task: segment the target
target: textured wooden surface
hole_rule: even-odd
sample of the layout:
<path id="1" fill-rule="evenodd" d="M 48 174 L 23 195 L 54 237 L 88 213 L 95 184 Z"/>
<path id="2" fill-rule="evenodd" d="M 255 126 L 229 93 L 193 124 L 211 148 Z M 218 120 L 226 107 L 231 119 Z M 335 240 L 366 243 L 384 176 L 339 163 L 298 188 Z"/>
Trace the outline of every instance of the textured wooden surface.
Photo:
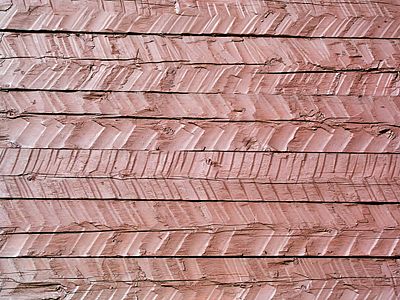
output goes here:
<path id="1" fill-rule="evenodd" d="M 396 0 L 380 1 L 310 1 L 162 0 L 152 1 L 116 0 L 1 0 L 0 8 L 0 299 L 259 299 L 400 299 L 400 2 Z"/>

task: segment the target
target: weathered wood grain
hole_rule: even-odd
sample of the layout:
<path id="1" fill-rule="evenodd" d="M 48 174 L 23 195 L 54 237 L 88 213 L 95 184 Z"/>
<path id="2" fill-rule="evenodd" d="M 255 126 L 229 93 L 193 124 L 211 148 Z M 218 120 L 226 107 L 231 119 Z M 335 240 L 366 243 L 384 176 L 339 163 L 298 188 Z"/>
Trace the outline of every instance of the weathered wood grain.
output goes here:
<path id="1" fill-rule="evenodd" d="M 80 34 L 22 33 L 3 33 L 0 43 L 0 58 L 6 59 L 21 58 L 53 58 L 74 60 L 127 61 L 139 66 L 145 64 L 167 62 L 176 62 L 182 65 L 208 64 L 213 65 L 246 64 L 263 65 L 270 71 L 315 71 L 348 70 L 382 70 L 399 69 L 400 58 L 397 54 L 400 50 L 400 40 L 370 39 L 344 40 L 340 38 L 332 39 L 312 39 L 302 38 L 296 39 L 261 37 L 212 37 L 198 36 L 116 35 Z"/>
<path id="2" fill-rule="evenodd" d="M 27 295 L 29 287 L 37 288 L 51 277 L 46 293 L 61 296 L 79 289 L 86 290 L 89 298 L 99 295 L 99 287 L 130 284 L 131 288 L 125 287 L 124 292 L 134 298 L 140 291 L 140 287 L 146 287 L 145 291 L 150 292 L 149 285 L 155 287 L 157 292 L 162 285 L 176 287 L 174 298 L 181 299 L 186 295 L 190 299 L 194 299 L 201 294 L 205 284 L 207 292 L 217 289 L 216 295 L 231 292 L 234 297 L 239 291 L 246 295 L 267 299 L 277 296 L 286 297 L 294 295 L 301 297 L 345 298 L 349 299 L 373 297 L 398 297 L 399 264 L 396 260 L 359 259 L 341 258 L 326 259 L 288 258 L 277 259 L 215 258 L 211 260 L 207 258 L 164 259 L 144 258 L 117 258 L 113 259 L 77 258 L 54 258 L 50 259 L 14 258 L 0 260 L 0 268 L 7 295 L 12 295 L 13 291 Z M 89 286 L 87 278 L 91 279 Z M 58 286 L 58 292 L 53 291 Z"/>
<path id="3" fill-rule="evenodd" d="M 250 256 L 254 258 L 277 256 L 308 256 L 329 257 L 377 256 L 388 257 L 400 255 L 399 236 L 400 230 L 381 230 L 377 227 L 372 230 L 361 231 L 357 230 L 341 230 L 336 227 L 323 229 L 272 229 L 268 226 L 251 226 L 238 229 L 226 228 L 198 229 L 189 229 L 181 228 L 174 230 L 152 230 L 136 232 L 117 230 L 71 232 L 37 233 L 28 231 L 24 234 L 3 233 L 0 250 L 0 255 L 7 257 L 68 257 L 72 256 L 87 257 L 115 257 L 136 256 L 140 257 L 167 256 L 181 257 L 190 256 L 209 257 L 216 256 L 226 257 L 235 256 Z"/>
<path id="4" fill-rule="evenodd" d="M 397 180 L 387 180 L 372 178 L 364 178 L 360 180 L 334 180 L 330 179 L 325 182 L 314 182 L 317 180 L 310 180 L 302 182 L 275 182 L 271 180 L 231 179 L 190 179 L 186 178 L 164 179 L 106 178 L 105 177 L 75 178 L 55 177 L 48 175 L 29 174 L 24 176 L 19 175 L 13 176 L 1 176 L 0 185 L 0 198 L 5 199 L 23 198 L 32 199 L 94 199 L 113 200 L 117 199 L 126 200 L 150 200 L 217 201 L 246 201 L 287 202 L 317 202 L 372 203 L 395 203 L 400 202 L 400 187 Z"/>
<path id="5" fill-rule="evenodd" d="M 311 120 L 296 122 L 279 121 L 239 122 L 228 120 L 152 120 L 117 118 L 105 118 L 93 116 L 89 119 L 84 116 L 63 116 L 59 117 L 47 116 L 15 118 L 7 121 L 8 129 L 7 133 L 9 145 L 27 148 L 54 148 L 103 149 L 156 150 L 168 151 L 175 150 L 240 150 L 273 151 L 343 152 L 400 152 L 400 129 L 397 125 L 345 123 L 334 120 Z"/>
<path id="6" fill-rule="evenodd" d="M 175 94 L 153 93 L 105 92 L 73 92 L 69 93 L 40 91 L 10 92 L 0 91 L 0 112 L 5 114 L 10 118 L 34 115 L 65 115 L 119 117 L 159 119 L 204 119 L 234 121 L 308 121 L 328 123 L 333 122 L 376 123 L 395 125 L 400 124 L 400 97 L 354 96 L 314 96 L 292 95 L 244 94 Z"/>
<path id="7" fill-rule="evenodd" d="M 7 281 L 7 286 L 3 290 L 14 299 L 29 299 L 33 296 L 38 298 L 43 297 L 51 298 L 64 297 L 68 299 L 80 299 L 84 298 L 93 299 L 140 299 L 153 298 L 187 300 L 210 299 L 230 299 L 238 297 L 261 300 L 266 299 L 296 297 L 301 298 L 333 299 L 337 298 L 354 299 L 361 297 L 369 297 L 379 299 L 395 299 L 398 295 L 398 291 L 395 286 L 389 284 L 387 279 L 358 279 L 356 285 L 350 284 L 351 279 L 347 278 L 342 280 L 330 280 L 326 282 L 319 280 L 302 280 L 298 282 L 291 282 L 286 284 L 282 281 L 276 285 L 270 282 L 260 282 L 256 284 L 252 282 L 243 282 L 235 284 L 221 284 L 210 282 L 205 279 L 201 281 L 153 281 L 149 282 L 139 281 L 102 281 L 87 283 L 59 281 L 28 283 L 14 283 Z M 367 286 L 371 287 L 368 291 Z"/>
<path id="8" fill-rule="evenodd" d="M 62 178 L 86 177 L 95 178 L 111 178 L 178 179 L 182 178 L 197 179 L 256 179 L 261 181 L 305 183 L 316 182 L 342 182 L 347 180 L 364 181 L 366 177 L 371 180 L 398 180 L 400 172 L 400 156 L 396 153 L 387 154 L 371 153 L 307 153 L 242 151 L 148 151 L 108 150 L 41 149 L 2 148 L 0 152 L 0 175 L 30 175 L 32 180 L 38 175 L 50 175 Z"/>
<path id="9" fill-rule="evenodd" d="M 399 227 L 400 205 L 361 205 L 298 203 L 197 203 L 169 201 L 161 202 L 154 202 L 83 200 L 53 200 L 3 200 L 0 205 L 0 227 L 2 231 L 0 243 L 0 257 L 81 256 L 85 257 L 164 256 L 251 256 L 257 257 L 268 256 L 396 256 L 400 255 Z"/>
<path id="10" fill-rule="evenodd" d="M 5 2 L 0 13 L 0 29 L 65 31 L 123 33 L 194 34 L 226 34 L 288 36 L 394 38 L 399 37 L 399 4 L 395 1 L 310 1 L 306 2 L 266 1 L 197 1 L 187 0 L 171 1 L 165 0 L 153 2 L 131 1 L 89 1 L 85 0 L 73 1 L 52 1 L 14 0 Z"/>
<path id="11" fill-rule="evenodd" d="M 400 2 L 393 0 L 350 1 L 170 0 L 145 1 L 129 0 L 0 0 L 0 299 L 113 299 L 258 299 L 400 299 L 400 75 Z"/>
<path id="12" fill-rule="evenodd" d="M 304 228 L 313 232 L 333 231 L 335 225 L 339 231 L 343 230 L 357 230 L 374 232 L 375 227 L 377 232 L 386 229 L 395 230 L 399 222 L 399 204 L 384 204 L 380 205 L 362 204 L 316 203 L 214 202 L 158 201 L 85 200 L 51 199 L 45 200 L 25 199 L 15 200 L 1 200 L 2 215 L 1 226 L 5 229 L 21 231 L 46 231 L 51 233 L 56 231 L 105 230 L 111 229 L 118 230 L 159 230 L 200 229 L 211 230 L 223 227 L 238 228 L 249 226 L 265 226 L 264 229 L 280 229 L 295 230 Z"/>
<path id="13" fill-rule="evenodd" d="M 181 93 L 232 93 L 236 94 L 258 93 L 296 95 L 337 95 L 396 96 L 400 95 L 400 79 L 397 69 L 385 71 L 335 71 L 318 71 L 302 72 L 282 66 L 277 70 L 271 70 L 271 66 L 265 65 L 260 66 L 248 65 L 183 65 L 179 63 L 167 63 L 135 65 L 130 62 L 120 61 L 116 62 L 92 60 L 83 60 L 75 61 L 67 59 L 56 59 L 52 58 L 38 59 L 20 59 L 3 60 L 0 76 L 0 88 L 3 89 L 72 91 L 119 91 Z"/>

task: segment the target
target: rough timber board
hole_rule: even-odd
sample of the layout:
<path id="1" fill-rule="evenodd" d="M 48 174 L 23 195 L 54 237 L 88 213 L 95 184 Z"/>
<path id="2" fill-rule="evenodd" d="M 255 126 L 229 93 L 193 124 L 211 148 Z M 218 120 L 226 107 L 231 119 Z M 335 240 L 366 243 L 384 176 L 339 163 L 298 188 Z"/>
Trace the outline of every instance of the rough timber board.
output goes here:
<path id="1" fill-rule="evenodd" d="M 121 61 L 116 62 L 92 60 L 76 60 L 48 58 L 43 59 L 33 58 L 15 58 L 3 61 L 0 76 L 0 89 L 64 91 L 118 91 L 145 92 L 227 94 L 248 94 L 258 93 L 296 95 L 323 95 L 344 96 L 348 95 L 381 96 L 398 96 L 400 92 L 400 80 L 397 70 L 369 71 L 362 70 L 297 72 L 297 70 L 285 70 L 284 66 L 276 71 L 271 70 L 272 66 L 264 65 L 259 66 L 251 65 L 184 65 L 175 62 L 167 63 L 135 65 L 131 62 Z"/>
<path id="2" fill-rule="evenodd" d="M 238 150 L 271 151 L 344 152 L 398 152 L 400 148 L 400 129 L 395 125 L 382 124 L 348 123 L 337 121 L 302 121 L 297 122 L 277 121 L 246 122 L 227 120 L 154 120 L 92 117 L 89 119 L 85 116 L 40 116 L 28 117 L 8 119 L 8 145 L 29 148 L 53 148 L 108 149 L 151 150 Z"/>
<path id="3" fill-rule="evenodd" d="M 250 256 L 254 258 L 277 256 L 284 256 L 339 257 L 368 256 L 391 257 L 400 255 L 400 247 L 398 243 L 399 230 L 383 230 L 379 232 L 351 230 L 340 231 L 336 228 L 327 228 L 320 231 L 311 229 L 297 230 L 293 232 L 283 229 L 255 228 L 233 229 L 221 227 L 223 228 L 205 230 L 199 229 L 183 229 L 158 231 L 154 229 L 142 232 L 127 232 L 118 230 L 101 232 L 45 233 L 28 232 L 24 234 L 3 234 L 3 240 L 0 255 L 7 257 L 68 257 L 72 256 L 87 257 L 116 257 L 133 256 L 138 257 L 157 256 L 161 257 L 170 256 L 180 257 L 191 256 L 219 256 L 223 257 L 236 256 Z M 249 243 L 253 247 L 248 247 Z M 335 233 L 326 233 L 330 231 Z"/>
<path id="4" fill-rule="evenodd" d="M 2 200 L 1 210 L 4 217 L 1 223 L 4 230 L 11 233 L 15 231 L 50 232 L 57 231 L 59 225 L 59 231 L 100 230 L 114 229 L 119 230 L 167 230 L 190 229 L 208 229 L 226 227 L 235 228 L 264 226 L 273 229 L 307 229 L 318 232 L 324 229 L 332 230 L 335 225 L 338 230 L 352 230 L 369 231 L 396 230 L 398 226 L 399 208 L 397 204 L 386 205 L 325 203 L 261 203 L 223 202 L 148 201 L 90 200 L 59 200 L 55 199 L 43 200 L 28 199 L 13 200 Z"/>
<path id="5" fill-rule="evenodd" d="M 310 297 L 325 298 L 341 297 L 353 299 L 357 297 L 366 298 L 380 298 L 389 297 L 394 299 L 398 294 L 398 266 L 395 260 L 332 258 L 323 259 L 293 258 L 266 259 L 226 258 L 213 258 L 210 263 L 210 258 L 186 258 L 182 259 L 166 258 L 112 258 L 106 259 L 84 258 L 18 258 L 0 260 L 0 268 L 4 284 L 3 294 L 7 296 L 16 295 L 26 296 L 30 293 L 45 292 L 60 297 L 77 292 L 81 295 L 85 291 L 88 298 L 99 296 L 100 287 L 107 289 L 112 286 L 117 289 L 117 293 L 125 292 L 134 297 L 146 291 L 151 293 L 150 287 L 161 292 L 160 296 L 164 298 L 169 296 L 165 286 L 175 287 L 174 297 L 178 299 L 194 299 L 210 296 L 202 293 L 205 287 L 208 293 L 224 294 L 229 299 L 242 293 L 250 299 L 269 299 L 274 296 L 279 297 Z M 213 292 L 210 286 L 218 290 Z M 91 278 L 90 283 L 86 278 Z M 130 284 L 129 288 L 124 284 Z"/>
<path id="6" fill-rule="evenodd" d="M 243 94 L 174 94 L 152 93 L 106 92 L 72 92 L 68 93 L 39 91 L 13 92 L 0 91 L 0 112 L 6 113 L 9 118 L 13 118 L 34 115 L 70 115 L 81 116 L 146 118 L 153 119 L 181 119 L 200 120 L 204 119 L 228 121 L 302 121 L 319 122 L 327 124 L 346 122 L 351 122 L 363 124 L 376 123 L 381 126 L 388 125 L 395 125 L 400 123 L 400 97 L 358 96 L 315 96 L 293 95 Z"/>
<path id="7" fill-rule="evenodd" d="M 400 299 L 399 186 L 400 86 L 399 73 L 400 3 L 396 1 L 312 1 L 160 0 L 153 1 L 111 0 L 0 0 L 0 299 L 260 299 Z"/>
<path id="8" fill-rule="evenodd" d="M 233 299 L 238 296 L 244 299 L 255 299 L 259 300 L 290 297 L 332 299 L 336 297 L 342 297 L 349 299 L 360 297 L 375 299 L 396 299 L 398 291 L 394 286 L 387 285 L 385 280 L 376 279 L 372 281 L 367 279 L 359 279 L 356 285 L 349 286 L 350 279 L 337 281 L 329 280 L 329 282 L 313 280 L 309 281 L 303 280 L 298 283 L 287 283 L 281 282 L 278 286 L 268 282 L 261 282 L 257 284 L 250 282 L 234 284 L 220 284 L 207 281 L 193 281 L 127 282 L 97 282 L 77 284 L 65 282 L 61 283 L 47 283 L 39 282 L 35 284 L 10 284 L 4 289 L 7 295 L 12 295 L 12 299 L 26 299 L 30 300 L 32 296 L 51 298 L 64 297 L 68 299 L 141 299 L 153 298 L 187 300 L 208 299 Z M 370 286 L 369 290 L 366 286 Z"/>
<path id="9" fill-rule="evenodd" d="M 399 13 L 399 3 L 395 1 L 307 1 L 302 2 L 270 1 L 238 1 L 234 0 L 224 1 L 202 1 L 184 0 L 174 1 L 166 0 L 149 2 L 124 0 L 125 1 L 57 0 L 36 1 L 32 0 L 5 0 L 0 9 L 0 29 L 94 32 L 111 33 L 111 32 L 128 33 L 185 34 L 224 34 L 320 37 L 343 37 L 398 38 L 400 28 Z"/>
<path id="10" fill-rule="evenodd" d="M 399 226 L 400 207 L 396 205 L 363 205 L 295 203 L 209 203 L 177 202 L 173 201 L 153 202 L 86 200 L 29 200 L 3 200 L 0 207 L 0 227 L 3 231 L 0 249 L 0 256 L 8 257 L 75 256 L 100 257 L 109 256 L 278 256 L 396 256 L 400 255 Z"/>
<path id="11" fill-rule="evenodd" d="M 378 180 L 373 178 L 365 179 L 361 181 L 343 180 L 336 182 L 331 181 L 323 182 L 276 182 L 246 179 L 232 179 L 228 180 L 218 179 L 162 179 L 106 178 L 102 177 L 78 178 L 73 177 L 67 178 L 45 175 L 29 174 L 24 176 L 19 175 L 13 176 L 2 176 L 0 183 L 0 198 L 5 199 L 23 198 L 32 199 L 102 199 L 106 201 L 118 199 L 123 200 L 159 200 L 210 201 L 248 201 L 293 202 L 331 202 L 354 203 L 395 203 L 400 202 L 400 188 L 397 180 Z"/>
<path id="12" fill-rule="evenodd" d="M 0 45 L 0 57 L 8 59 L 17 58 L 49 58 L 68 59 L 72 61 L 87 60 L 112 61 L 128 61 L 135 65 L 166 62 L 177 62 L 183 65 L 208 64 L 218 65 L 241 64 L 267 65 L 269 71 L 326 71 L 351 69 L 360 70 L 394 70 L 398 67 L 400 58 L 397 54 L 400 46 L 400 40 L 372 39 L 344 40 L 340 38 L 330 39 L 312 39 L 302 38 L 294 39 L 271 37 L 214 37 L 195 36 L 121 35 L 26 33 L 3 33 Z"/>
<path id="13" fill-rule="evenodd" d="M 398 180 L 400 172 L 400 156 L 396 153 L 387 154 L 373 153 L 330 153 L 235 151 L 133 151 L 123 150 L 86 150 L 64 149 L 34 149 L 4 148 L 0 151 L 0 175 L 28 175 L 32 181 L 39 175 L 62 178 L 115 178 L 124 179 L 128 178 L 157 179 L 250 179 L 265 182 L 301 183 L 320 182 L 345 182 L 349 180 L 365 182 L 366 178 L 370 180 Z"/>

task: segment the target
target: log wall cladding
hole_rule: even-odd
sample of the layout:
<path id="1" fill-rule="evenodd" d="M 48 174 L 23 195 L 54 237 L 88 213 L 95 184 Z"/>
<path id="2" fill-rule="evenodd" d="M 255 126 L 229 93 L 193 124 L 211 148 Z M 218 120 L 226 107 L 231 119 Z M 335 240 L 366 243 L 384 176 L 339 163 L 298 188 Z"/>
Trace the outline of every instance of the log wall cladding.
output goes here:
<path id="1" fill-rule="evenodd" d="M 239 0 L 0 0 L 0 299 L 223 299 L 400 299 L 400 2 L 396 0 L 315 0 L 285 1 Z"/>

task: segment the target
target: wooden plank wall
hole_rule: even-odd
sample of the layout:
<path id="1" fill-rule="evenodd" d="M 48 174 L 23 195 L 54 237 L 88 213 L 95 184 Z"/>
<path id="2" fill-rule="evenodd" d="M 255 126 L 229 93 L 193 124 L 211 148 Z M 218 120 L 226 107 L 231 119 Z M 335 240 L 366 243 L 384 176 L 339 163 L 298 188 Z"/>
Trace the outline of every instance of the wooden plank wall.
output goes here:
<path id="1" fill-rule="evenodd" d="M 400 2 L 396 0 L 309 0 L 305 1 L 207 0 L 1 0 L 0 5 L 0 198 L 0 299 L 357 299 L 400 299 L 400 154 Z"/>

